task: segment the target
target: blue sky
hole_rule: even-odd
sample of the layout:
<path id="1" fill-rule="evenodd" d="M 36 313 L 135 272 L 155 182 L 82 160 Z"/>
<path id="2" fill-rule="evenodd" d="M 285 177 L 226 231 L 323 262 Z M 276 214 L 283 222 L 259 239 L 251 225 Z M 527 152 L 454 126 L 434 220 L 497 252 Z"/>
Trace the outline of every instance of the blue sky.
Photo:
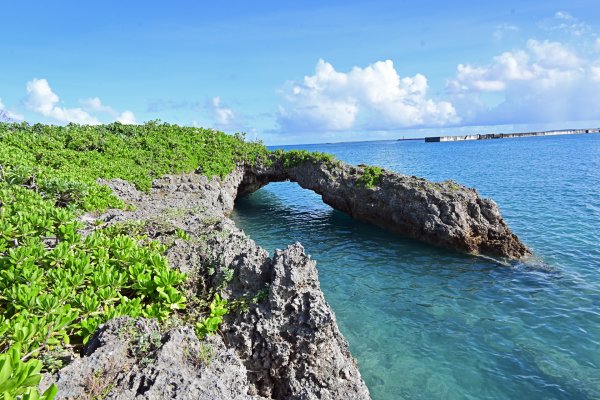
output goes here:
<path id="1" fill-rule="evenodd" d="M 362 1 L 249 2 L 245 1 L 197 2 L 78 2 L 72 1 L 38 2 L 22 0 L 6 2 L 2 7 L 0 67 L 0 109 L 6 119 L 62 124 L 67 123 L 141 122 L 157 119 L 173 123 L 213 127 L 229 132 L 243 131 L 270 144 L 300 143 L 414 137 L 427 135 L 593 126 L 600 126 L 600 25 L 600 9 L 595 1 L 506 1 L 500 2 Z"/>

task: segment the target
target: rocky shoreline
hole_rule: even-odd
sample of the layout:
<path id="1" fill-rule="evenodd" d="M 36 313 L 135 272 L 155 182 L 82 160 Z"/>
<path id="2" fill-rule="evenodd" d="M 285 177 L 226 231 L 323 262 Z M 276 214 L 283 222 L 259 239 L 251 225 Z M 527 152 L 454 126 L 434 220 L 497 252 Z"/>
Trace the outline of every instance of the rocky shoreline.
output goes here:
<path id="1" fill-rule="evenodd" d="M 361 187 L 359 180 L 365 168 L 339 163 L 308 162 L 287 168 L 277 161 L 270 166 L 239 166 L 223 179 L 209 179 L 197 173 L 168 176 L 155 180 L 150 193 L 139 192 L 132 184 L 122 180 L 102 181 L 121 199 L 135 207 L 134 211 L 111 210 L 101 215 L 85 215 L 86 231 L 128 221 L 141 221 L 148 236 L 168 245 L 167 256 L 172 267 L 187 273 L 198 291 L 216 287 L 230 303 L 238 306 L 226 316 L 219 335 L 199 340 L 184 321 L 175 321 L 161 328 L 153 321 L 118 318 L 103 325 L 86 346 L 84 354 L 56 373 L 45 375 L 41 389 L 55 382 L 60 390 L 57 398 L 68 399 L 101 397 L 107 399 L 265 399 L 369 399 L 369 393 L 346 341 L 337 327 L 335 315 L 320 290 L 316 264 L 298 243 L 276 252 L 272 257 L 244 234 L 227 216 L 233 209 L 236 197 L 252 192 L 270 182 L 288 180 L 321 194 L 324 202 L 357 218 L 421 240 L 461 251 L 515 258 L 526 256 L 530 252 L 507 227 L 493 201 L 481 199 L 475 191 L 450 182 L 436 184 L 384 170 L 376 187 Z M 178 237 L 177 231 L 186 232 L 187 238 Z"/>
<path id="2" fill-rule="evenodd" d="M 269 257 L 267 252 L 250 239 L 225 215 L 233 209 L 237 187 L 243 178 L 243 169 L 239 168 L 222 180 L 210 180 L 199 174 L 169 176 L 155 180 L 150 195 L 139 192 L 125 180 L 104 181 L 122 199 L 135 206 L 135 211 L 112 210 L 100 216 L 84 215 L 88 230 L 126 221 L 144 221 L 149 236 L 169 245 L 167 256 L 171 266 L 187 273 L 197 284 L 222 288 L 223 297 L 234 303 L 247 303 L 240 309 L 227 315 L 221 328 L 221 334 L 198 341 L 191 327 L 182 324 L 161 330 L 153 321 L 118 318 L 103 325 L 90 341 L 82 356 L 52 375 L 46 375 L 40 387 L 44 388 L 54 382 L 59 388 L 58 399 L 92 398 L 100 393 L 107 399 L 265 399 L 369 399 L 369 393 L 345 340 L 337 327 L 335 316 L 320 290 L 316 265 L 298 243 Z M 179 229 L 191 234 L 189 240 L 180 239 L 174 233 Z"/>

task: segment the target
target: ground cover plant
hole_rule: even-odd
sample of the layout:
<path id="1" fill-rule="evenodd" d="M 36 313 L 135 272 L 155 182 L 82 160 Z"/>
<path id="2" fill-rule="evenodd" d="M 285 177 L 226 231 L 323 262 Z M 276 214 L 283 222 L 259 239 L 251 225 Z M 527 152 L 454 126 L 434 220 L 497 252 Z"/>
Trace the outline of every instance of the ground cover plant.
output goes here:
<path id="1" fill-rule="evenodd" d="M 319 152 L 310 152 L 306 150 L 293 150 L 285 151 L 278 149 L 272 153 L 276 158 L 280 160 L 285 168 L 292 168 L 308 162 L 332 164 L 335 162 L 335 157 L 331 154 Z"/>
<path id="2" fill-rule="evenodd" d="M 27 183 L 50 197 L 54 197 L 59 203 L 72 204 L 87 210 L 101 210 L 123 206 L 107 187 L 96 183 L 97 178 L 111 179 L 118 178 L 132 182 L 139 190 L 149 190 L 153 179 L 168 174 L 193 171 L 199 168 L 200 172 L 210 177 L 217 176 L 223 177 L 233 170 L 237 162 L 252 164 L 268 158 L 269 150 L 261 144 L 245 142 L 242 135 L 231 136 L 211 129 L 185 127 L 152 121 L 143 125 L 125 125 L 118 123 L 95 126 L 85 126 L 73 124 L 62 126 L 15 124 L 0 123 L 0 166 L 15 167 L 21 175 L 31 177 L 32 181 Z"/>

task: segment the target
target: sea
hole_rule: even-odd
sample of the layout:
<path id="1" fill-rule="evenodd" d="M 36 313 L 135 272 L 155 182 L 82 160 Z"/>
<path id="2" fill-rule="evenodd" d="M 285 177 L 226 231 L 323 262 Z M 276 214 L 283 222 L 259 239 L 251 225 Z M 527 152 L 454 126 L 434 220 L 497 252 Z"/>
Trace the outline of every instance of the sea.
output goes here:
<path id="1" fill-rule="evenodd" d="M 534 256 L 525 262 L 501 263 L 489 258 L 467 255 L 414 241 L 355 220 L 323 203 L 319 195 L 288 182 L 271 184 L 237 202 L 232 218 L 242 230 L 270 253 L 298 241 L 317 263 L 320 284 L 374 400 L 430 399 L 600 399 L 600 134 L 576 135 L 439 143 L 415 141 L 386 141 L 286 146 L 282 148 L 327 152 L 348 163 L 377 165 L 403 174 L 423 177 L 434 181 L 455 180 L 494 200 L 512 230 L 532 249 Z"/>

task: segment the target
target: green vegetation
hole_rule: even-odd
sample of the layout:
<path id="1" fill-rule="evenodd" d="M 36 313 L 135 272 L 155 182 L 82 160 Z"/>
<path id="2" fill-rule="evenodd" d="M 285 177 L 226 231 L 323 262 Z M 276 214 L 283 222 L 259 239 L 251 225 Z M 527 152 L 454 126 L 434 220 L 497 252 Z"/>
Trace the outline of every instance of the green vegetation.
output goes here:
<path id="1" fill-rule="evenodd" d="M 237 162 L 255 163 L 260 160 L 266 161 L 269 151 L 261 143 L 246 143 L 242 135 L 231 136 L 214 130 L 179 126 L 156 122 L 151 122 L 144 125 L 123 125 L 119 123 L 96 126 L 84 126 L 72 124 L 59 126 L 0 123 L 0 165 L 17 179 L 27 178 L 31 180 L 23 183 L 47 197 L 55 199 L 59 205 L 73 204 L 85 210 L 103 210 L 107 208 L 120 208 L 124 205 L 106 187 L 95 182 L 99 178 L 109 179 L 118 178 L 133 182 L 139 190 L 149 190 L 153 179 L 171 173 L 189 172 L 199 169 L 204 175 L 223 177 L 233 170 Z"/>
<path id="2" fill-rule="evenodd" d="M 461 189 L 461 187 L 458 183 L 453 180 L 448 180 L 443 182 L 451 191 L 457 191 Z"/>
<path id="3" fill-rule="evenodd" d="M 175 230 L 176 236 L 181 239 L 186 241 L 191 240 L 191 236 L 184 230 L 179 228 Z"/>
<path id="4" fill-rule="evenodd" d="M 49 400 L 55 397 L 58 389 L 53 383 L 41 396 L 36 388 L 42 377 L 40 373 L 42 367 L 42 363 L 36 360 L 22 361 L 20 351 L 16 348 L 12 348 L 4 354 L 0 354 L 0 398 L 8 400 L 12 399 L 31 400 Z"/>
<path id="5" fill-rule="evenodd" d="M 289 151 L 277 150 L 272 153 L 282 162 L 282 163 L 285 168 L 290 168 L 298 166 L 307 162 L 318 163 L 324 163 L 333 164 L 335 160 L 334 156 L 330 154 L 318 152 L 311 152 L 304 150 L 291 150 Z"/>
<path id="6" fill-rule="evenodd" d="M 199 170 L 205 175 L 222 177 L 231 172 L 238 162 L 253 163 L 267 159 L 269 152 L 262 144 L 243 142 L 243 135 L 231 136 L 212 130 L 188 128 L 154 122 L 138 126 L 126 126 L 117 123 L 105 126 L 0 124 L 0 398 L 40 398 L 35 388 L 42 368 L 53 370 L 62 367 L 61 353 L 80 350 L 101 323 L 117 316 L 145 317 L 166 321 L 172 313 L 183 312 L 187 302 L 182 290 L 185 275 L 169 267 L 164 254 L 166 247 L 145 237 L 144 223 L 130 222 L 96 230 L 83 238 L 80 232 L 82 226 L 76 218 L 82 210 L 97 211 L 125 206 L 107 187 L 96 182 L 98 178 L 119 178 L 133 182 L 138 189 L 149 190 L 153 179 L 167 174 Z M 216 332 L 224 314 L 226 302 L 217 296 L 211 302 L 209 316 L 204 324 L 206 333 Z M 187 232 L 178 229 L 174 235 L 185 240 L 191 239 Z M 43 394 L 41 398 L 53 399 L 55 388 Z"/>
<path id="7" fill-rule="evenodd" d="M 367 188 L 371 188 L 380 184 L 381 180 L 382 172 L 383 174 L 382 168 L 375 166 L 365 166 L 363 172 L 363 173 L 358 180 L 358 183 L 362 186 Z"/>
<path id="8" fill-rule="evenodd" d="M 101 323 L 120 315 L 141 316 L 163 320 L 174 311 L 184 309 L 186 300 L 178 288 L 186 276 L 170 268 L 162 254 L 165 246 L 141 236 L 134 237 L 121 234 L 119 226 L 97 230 L 84 238 L 77 231 L 81 227 L 72 210 L 57 207 L 54 203 L 31 190 L 0 181 L 0 195 L 3 205 L 0 215 L 0 345 L 0 352 L 15 346 L 24 353 L 24 360 L 63 346 L 82 347 Z"/>
<path id="9" fill-rule="evenodd" d="M 218 293 L 216 293 L 213 300 L 210 304 L 210 312 L 209 316 L 196 324 L 196 334 L 200 339 L 204 338 L 207 334 L 213 334 L 217 332 L 220 325 L 221 325 L 223 316 L 228 312 L 227 304 L 227 300 L 221 299 Z"/>

